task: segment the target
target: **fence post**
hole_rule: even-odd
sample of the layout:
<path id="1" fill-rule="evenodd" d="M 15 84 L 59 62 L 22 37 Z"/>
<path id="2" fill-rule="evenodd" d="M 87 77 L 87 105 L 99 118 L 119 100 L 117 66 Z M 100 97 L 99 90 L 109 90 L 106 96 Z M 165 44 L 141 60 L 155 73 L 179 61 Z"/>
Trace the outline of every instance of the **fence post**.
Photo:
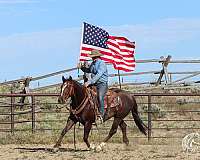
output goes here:
<path id="1" fill-rule="evenodd" d="M 172 74 L 169 74 L 169 83 L 172 83 Z"/>
<path id="2" fill-rule="evenodd" d="M 152 123 L 151 117 L 152 119 L 151 115 L 152 113 L 151 104 L 151 95 L 148 95 L 148 141 L 150 141 L 151 137 Z"/>
<path id="3" fill-rule="evenodd" d="M 167 85 L 169 81 L 168 71 L 167 73 L 167 67 L 171 59 L 171 57 L 169 54 L 167 58 L 164 58 L 162 55 L 160 58 L 160 62 L 162 62 L 162 69 L 160 73 L 160 75 L 156 83 L 156 86 L 160 84 L 161 84 L 161 81 L 164 74 L 165 76 L 165 80 Z"/>
<path id="4" fill-rule="evenodd" d="M 32 133 L 36 132 L 35 131 L 35 98 L 32 94 L 31 98 L 32 100 L 31 106 L 32 104 Z"/>
<path id="5" fill-rule="evenodd" d="M 118 80 L 120 87 L 121 90 L 121 79 L 119 69 L 118 72 Z"/>
<path id="6" fill-rule="evenodd" d="M 14 134 L 14 109 L 15 97 L 11 96 L 11 133 Z M 11 94 L 13 94 L 13 92 L 11 89 Z"/>
<path id="7" fill-rule="evenodd" d="M 21 93 L 24 94 L 29 93 L 30 92 L 29 87 L 29 86 L 31 79 L 32 78 L 28 77 L 24 80 L 23 84 L 24 82 L 24 87 Z M 23 109 L 25 100 L 26 97 L 24 96 L 22 96 L 20 100 L 21 105 L 20 109 Z M 31 101 L 29 97 L 28 98 L 29 103 L 32 103 L 29 101 Z"/>

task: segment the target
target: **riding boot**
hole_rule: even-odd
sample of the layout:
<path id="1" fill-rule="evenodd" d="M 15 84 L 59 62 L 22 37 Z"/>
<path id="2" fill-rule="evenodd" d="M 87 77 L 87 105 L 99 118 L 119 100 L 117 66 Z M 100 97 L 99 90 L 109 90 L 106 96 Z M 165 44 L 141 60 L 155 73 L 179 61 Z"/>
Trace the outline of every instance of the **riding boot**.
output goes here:
<path id="1" fill-rule="evenodd" d="M 103 122 L 103 117 L 100 113 L 98 116 L 97 114 L 97 119 L 100 123 L 101 125 Z"/>

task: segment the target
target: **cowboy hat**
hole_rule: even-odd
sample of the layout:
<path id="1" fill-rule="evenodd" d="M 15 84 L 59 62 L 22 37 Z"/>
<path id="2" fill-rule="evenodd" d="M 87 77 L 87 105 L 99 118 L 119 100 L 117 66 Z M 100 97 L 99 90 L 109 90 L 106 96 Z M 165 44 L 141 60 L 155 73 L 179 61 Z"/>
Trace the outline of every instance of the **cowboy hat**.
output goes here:
<path id="1" fill-rule="evenodd" d="M 102 54 L 97 50 L 93 50 L 87 55 L 92 58 L 95 57 L 99 57 L 103 55 L 104 54 Z"/>

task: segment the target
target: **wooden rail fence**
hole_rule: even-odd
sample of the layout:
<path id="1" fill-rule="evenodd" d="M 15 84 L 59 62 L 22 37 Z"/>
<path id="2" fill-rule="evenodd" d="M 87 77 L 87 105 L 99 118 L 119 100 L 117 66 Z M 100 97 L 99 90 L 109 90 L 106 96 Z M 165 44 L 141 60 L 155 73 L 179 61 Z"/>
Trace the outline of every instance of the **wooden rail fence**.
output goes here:
<path id="1" fill-rule="evenodd" d="M 56 93 L 49 94 L 37 93 L 21 94 L 17 94 L 11 93 L 13 94 L 0 94 L 0 97 L 10 99 L 10 104 L 8 101 L 4 102 L 1 101 L 0 105 L 0 109 L 5 108 L 10 108 L 10 111 L 7 113 L 2 112 L 0 113 L 0 117 L 3 116 L 8 116 L 10 117 L 10 121 L 3 121 L 1 118 L 0 125 L 6 124 L 11 126 L 8 128 L 2 128 L 0 127 L 0 132 L 10 132 L 14 134 L 17 131 L 24 131 L 15 129 L 15 124 L 24 123 L 31 123 L 31 129 L 32 133 L 39 130 L 52 130 L 52 128 L 38 128 L 36 127 L 36 123 L 41 122 L 45 123 L 48 121 L 43 120 L 44 121 L 38 120 L 36 118 L 37 113 L 38 114 L 36 106 L 36 100 L 34 100 L 38 97 L 52 97 L 57 98 L 58 94 Z M 168 122 L 172 121 L 177 122 L 183 121 L 188 122 L 199 122 L 200 120 L 200 119 L 152 119 L 153 114 L 157 112 L 151 108 L 155 104 L 162 105 L 163 103 L 154 102 L 153 99 L 156 97 L 182 97 L 182 98 L 187 96 L 191 97 L 195 97 L 199 98 L 200 94 L 182 93 L 175 93 L 171 94 L 167 93 L 133 93 L 133 94 L 136 98 L 141 97 L 146 97 L 148 101 L 140 103 L 139 102 L 139 106 L 142 104 L 147 104 L 147 109 L 146 111 L 147 117 L 146 121 L 144 118 L 144 120 L 148 127 L 148 135 L 147 137 L 149 141 L 152 138 L 175 138 L 173 137 L 158 137 L 152 136 L 152 130 L 161 129 L 169 129 L 169 128 L 159 128 L 152 127 L 152 123 L 157 122 Z M 16 101 L 17 96 L 18 97 L 22 97 L 25 96 L 30 96 L 32 100 L 32 104 L 28 104 L 31 106 L 31 110 L 23 112 L 16 112 L 15 109 L 17 105 L 19 105 Z M 31 120 L 28 120 L 18 121 L 14 118 L 18 115 L 23 114 L 29 114 L 27 113 L 31 113 Z M 192 130 L 199 130 L 200 128 L 200 127 L 177 127 L 173 128 L 170 128 L 170 129 L 179 130 L 183 130 L 187 129 Z M 197 109 L 193 110 L 189 108 L 183 112 L 188 113 L 186 112 L 195 113 L 200 113 L 199 107 L 197 107 Z M 50 114 L 56 112 L 54 111 L 48 110 L 50 111 L 45 111 L 39 110 L 43 113 Z M 168 110 L 165 112 L 170 113 L 174 113 L 181 112 L 183 111 Z M 61 121 L 58 119 L 54 119 L 52 120 L 48 120 L 49 123 L 49 121 L 55 122 L 56 121 Z M 196 102 L 195 103 L 196 106 L 200 106 L 200 101 Z M 133 119 L 126 119 L 127 123 L 129 121 L 133 121 Z M 48 103 L 50 104 L 57 105 L 56 101 L 53 103 Z M 43 104 L 41 103 L 37 103 L 37 106 Z M 107 126 L 109 127 L 103 129 L 107 129 L 111 126 Z M 169 105 L 172 102 L 168 102 Z M 68 113 L 66 111 L 62 113 Z"/>
<path id="2" fill-rule="evenodd" d="M 179 83 L 190 78 L 200 75 L 200 71 L 199 70 L 195 71 L 183 71 L 173 72 L 168 70 L 168 66 L 171 64 L 199 64 L 200 62 L 200 60 L 172 60 L 172 56 L 168 55 L 166 58 L 162 56 L 158 59 L 140 60 L 136 60 L 136 63 L 142 64 L 149 63 L 154 63 L 161 64 L 161 69 L 152 71 L 133 72 L 127 73 L 120 73 L 119 71 L 115 74 L 109 74 L 109 77 L 119 77 L 119 85 L 121 86 L 121 82 L 122 78 L 120 78 L 120 77 L 138 75 L 144 75 L 148 74 L 152 75 L 159 75 L 158 78 L 158 80 L 154 82 L 145 82 L 148 84 L 153 84 L 158 85 L 162 83 L 163 82 L 168 85 L 175 84 Z M 65 73 L 78 71 L 76 67 L 73 68 L 67 69 L 51 73 L 35 77 L 28 77 L 20 79 L 12 80 L 4 82 L 1 82 L 0 85 L 8 85 L 16 83 L 22 83 L 26 86 L 25 87 L 29 86 L 29 82 L 36 81 L 59 75 Z M 188 75 L 186 76 L 172 81 L 172 75 Z M 79 72 L 75 73 L 78 74 L 78 80 L 82 80 L 82 75 L 79 75 Z M 59 85 L 60 84 L 53 84 L 48 86 L 51 87 Z M 164 76 L 164 80 L 162 82 L 162 80 Z M 139 85 L 139 83 L 135 83 L 138 85 Z M 26 93 L 25 91 L 21 93 Z M 140 83 L 143 84 L 144 84 L 144 82 Z M 46 88 L 48 87 L 47 85 Z"/>

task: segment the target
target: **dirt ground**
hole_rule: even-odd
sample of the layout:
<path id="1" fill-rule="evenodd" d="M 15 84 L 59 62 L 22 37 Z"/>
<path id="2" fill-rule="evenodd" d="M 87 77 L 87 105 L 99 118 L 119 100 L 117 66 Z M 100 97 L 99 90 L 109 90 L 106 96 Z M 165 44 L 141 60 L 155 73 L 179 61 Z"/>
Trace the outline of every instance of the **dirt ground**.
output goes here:
<path id="1" fill-rule="evenodd" d="M 63 145 L 58 152 L 54 152 L 51 145 L 28 145 L 30 144 L 24 145 L 0 145 L 0 160 L 73 160 L 85 159 L 90 160 L 130 160 L 173 160 L 200 160 L 200 153 L 187 153 L 183 152 L 181 146 L 169 145 L 151 145 L 147 144 L 143 145 L 139 144 L 134 145 L 133 143 L 127 147 L 120 143 L 107 143 L 103 151 L 99 152 L 89 151 L 84 143 L 76 144 L 76 150 L 75 152 L 73 144 Z"/>

